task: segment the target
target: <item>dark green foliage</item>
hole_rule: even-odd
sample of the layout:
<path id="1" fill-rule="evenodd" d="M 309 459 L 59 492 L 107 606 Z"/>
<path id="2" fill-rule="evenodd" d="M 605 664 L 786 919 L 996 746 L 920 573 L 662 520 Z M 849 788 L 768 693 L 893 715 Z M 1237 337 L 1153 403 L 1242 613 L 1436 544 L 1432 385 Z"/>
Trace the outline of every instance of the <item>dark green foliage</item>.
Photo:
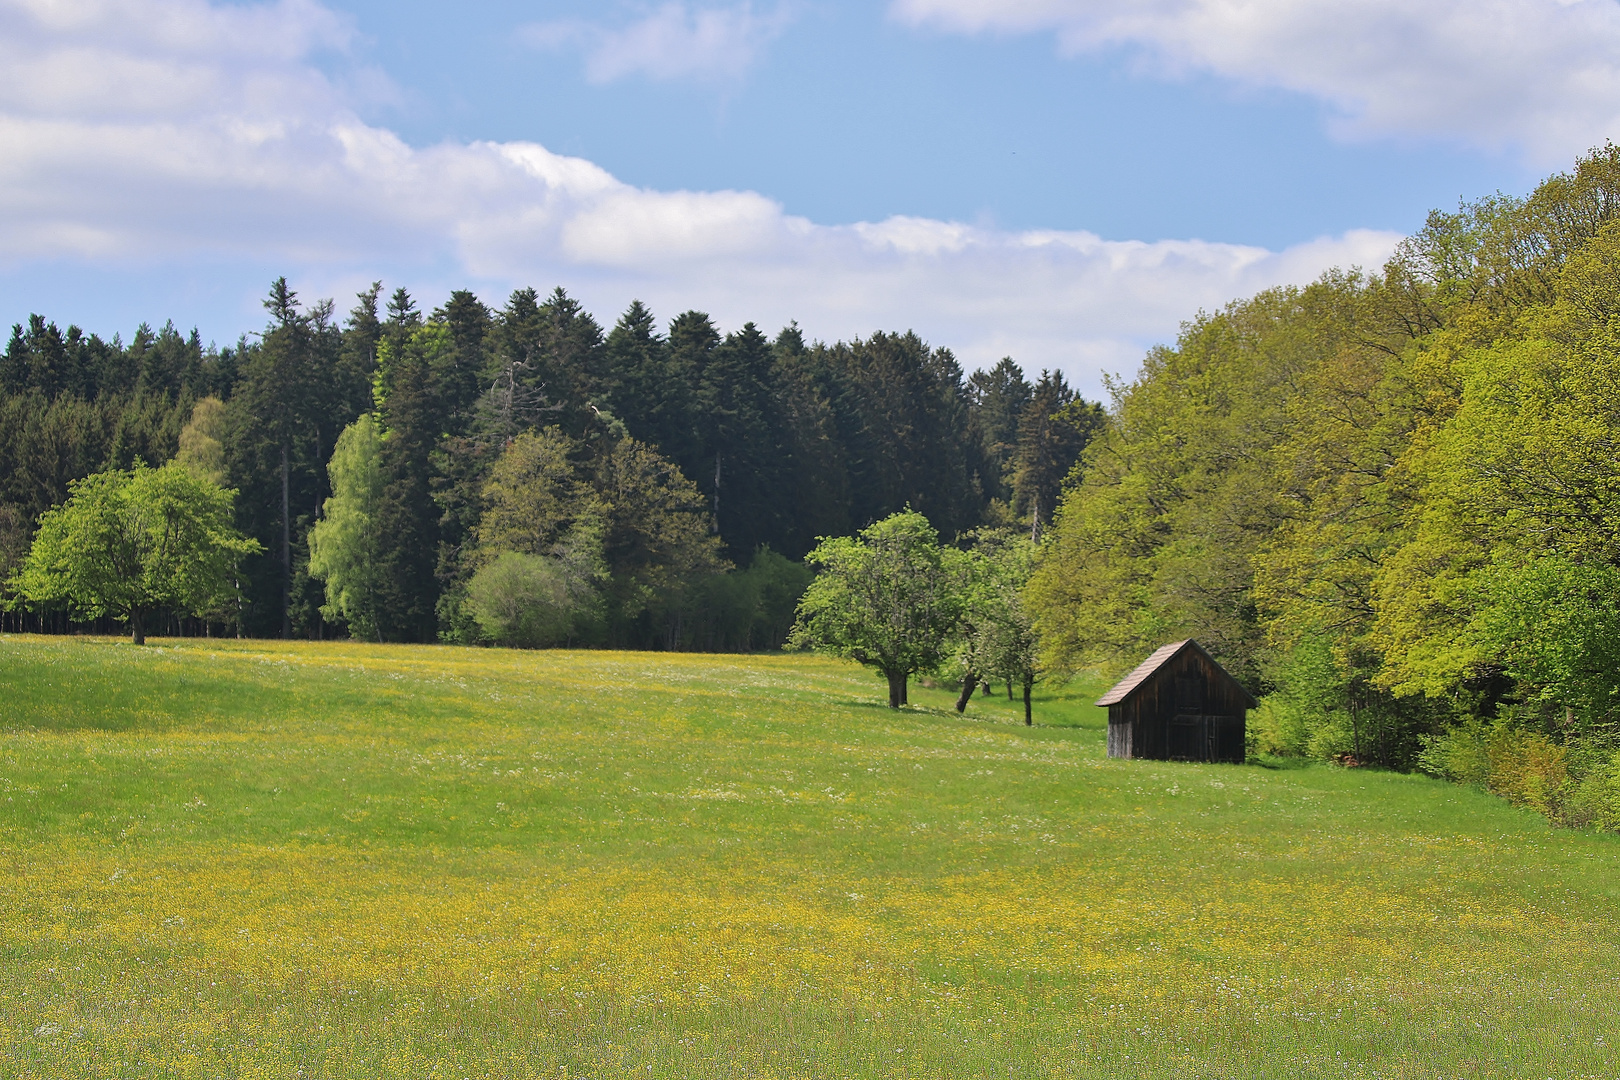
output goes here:
<path id="1" fill-rule="evenodd" d="M 927 513 L 948 540 L 1010 512 L 1019 447 L 1031 447 L 1043 492 L 1066 476 L 1072 453 L 1050 411 L 1030 410 L 1035 391 L 1010 359 L 968 381 L 949 351 L 930 347 L 914 334 L 880 334 L 847 343 L 809 343 L 795 324 L 770 339 L 753 323 L 726 334 L 702 311 L 678 314 L 662 333 L 653 311 L 634 301 L 608 332 L 565 291 L 516 290 L 495 310 L 464 289 L 427 314 L 406 289 L 370 285 L 339 327 L 331 301 L 305 305 L 283 278 L 267 293 L 264 331 L 227 349 L 204 348 L 197 335 L 140 326 L 127 346 L 35 317 L 14 328 L 0 371 L 0 511 L 28 534 L 38 514 L 64 500 L 69 482 L 102 469 L 171 460 L 195 402 L 211 395 L 225 402 L 222 444 L 227 484 L 238 489 L 237 525 L 263 548 L 241 566 L 240 630 L 251 635 L 319 637 L 346 632 L 342 614 L 309 573 L 309 536 L 331 491 L 327 466 L 339 434 L 364 412 L 376 413 L 382 493 L 375 514 L 378 595 L 361 632 L 393 641 L 485 639 L 467 604 L 492 469 L 515 438 L 551 426 L 571 441 L 584 486 L 610 505 L 608 489 L 686 490 L 678 514 L 738 569 L 664 581 L 671 554 L 634 509 L 602 520 L 610 579 L 592 642 L 658 648 L 767 649 L 780 645 L 807 572 L 797 561 L 824 536 L 845 535 L 909 506 Z"/>
<path id="2" fill-rule="evenodd" d="M 367 404 L 369 389 L 363 352 L 345 346 L 344 333 L 332 323 L 332 304 L 327 300 L 302 310 L 284 278 L 276 280 L 264 304 L 271 317 L 258 345 L 243 351 L 238 380 L 227 402 L 226 454 L 229 482 L 240 491 L 239 518 L 242 528 L 262 545 L 265 553 L 244 563 L 245 630 L 265 636 L 322 636 L 321 591 L 307 576 L 307 536 L 329 491 L 325 466 L 339 434 Z M 365 317 L 365 298 L 356 315 Z"/>
<path id="3" fill-rule="evenodd" d="M 1043 372 L 1020 416 L 1011 460 L 1006 464 L 1006 486 L 1011 489 L 1013 515 L 1029 522 L 1032 537 L 1038 539 L 1041 529 L 1050 522 L 1065 484 L 1078 481 L 1079 476 L 1071 476 L 1090 440 L 1104 428 L 1104 413 L 1100 404 L 1081 401 L 1066 384 L 1061 372 Z"/>
<path id="4" fill-rule="evenodd" d="M 968 389 L 977 433 L 981 439 L 989 471 L 983 478 L 987 495 L 1010 503 L 1012 496 L 1010 478 L 1014 458 L 1019 445 L 1019 429 L 1033 396 L 1033 389 L 1027 381 L 1021 368 L 1009 357 L 1005 357 L 989 370 L 975 372 L 968 379 Z"/>
<path id="5" fill-rule="evenodd" d="M 377 413 L 383 430 L 382 459 L 383 490 L 375 526 L 380 540 L 379 575 L 382 584 L 376 605 L 377 632 L 384 641 L 431 641 L 437 638 L 437 576 L 440 512 L 433 498 L 434 453 L 451 417 L 452 400 L 443 392 L 444 383 L 457 381 L 458 354 L 449 328 L 440 322 L 390 332 L 379 355 Z"/>
<path id="6" fill-rule="evenodd" d="M 797 604 L 814 575 L 802 562 L 790 560 L 766 547 L 761 547 L 747 567 L 708 577 L 686 600 L 686 606 L 675 643 L 676 648 L 707 652 L 770 652 L 782 649 L 793 627 Z"/>

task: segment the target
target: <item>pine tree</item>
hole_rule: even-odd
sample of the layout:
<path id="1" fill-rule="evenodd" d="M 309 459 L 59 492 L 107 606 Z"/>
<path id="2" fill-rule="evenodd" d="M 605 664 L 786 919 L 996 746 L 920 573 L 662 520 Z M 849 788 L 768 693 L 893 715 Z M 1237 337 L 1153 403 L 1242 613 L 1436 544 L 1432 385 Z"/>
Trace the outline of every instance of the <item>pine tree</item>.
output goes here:
<path id="1" fill-rule="evenodd" d="M 682 440 L 671 437 L 674 432 L 690 422 L 688 395 L 691 386 L 670 377 L 666 344 L 657 331 L 653 313 L 638 300 L 633 301 L 609 333 L 605 343 L 606 403 L 633 435 L 667 452 Z"/>

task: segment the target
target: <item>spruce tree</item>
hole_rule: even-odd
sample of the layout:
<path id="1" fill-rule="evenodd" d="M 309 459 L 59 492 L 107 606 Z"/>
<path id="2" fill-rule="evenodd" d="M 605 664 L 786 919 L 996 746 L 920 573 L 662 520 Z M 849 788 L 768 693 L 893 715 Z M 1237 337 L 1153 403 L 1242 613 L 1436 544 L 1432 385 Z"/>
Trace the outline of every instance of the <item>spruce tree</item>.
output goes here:
<path id="1" fill-rule="evenodd" d="M 1043 371 L 1020 420 L 1016 453 L 1011 465 L 1010 485 L 1013 492 L 1013 511 L 1020 519 L 1028 522 L 1031 536 L 1036 540 L 1051 520 L 1067 478 L 1093 436 L 1103 428 L 1104 415 L 1100 405 L 1082 401 L 1066 383 L 1060 371 Z"/>

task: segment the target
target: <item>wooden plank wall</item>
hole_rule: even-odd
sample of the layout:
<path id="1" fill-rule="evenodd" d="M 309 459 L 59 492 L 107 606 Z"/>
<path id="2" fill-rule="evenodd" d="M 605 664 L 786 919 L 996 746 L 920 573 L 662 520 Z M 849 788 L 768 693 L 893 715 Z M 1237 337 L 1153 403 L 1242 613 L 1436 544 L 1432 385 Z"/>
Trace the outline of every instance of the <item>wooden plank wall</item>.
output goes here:
<path id="1" fill-rule="evenodd" d="M 1195 648 L 1188 648 L 1157 671 L 1123 702 L 1110 706 L 1108 750 L 1110 757 L 1237 762 L 1244 761 L 1247 701 L 1236 683 Z"/>

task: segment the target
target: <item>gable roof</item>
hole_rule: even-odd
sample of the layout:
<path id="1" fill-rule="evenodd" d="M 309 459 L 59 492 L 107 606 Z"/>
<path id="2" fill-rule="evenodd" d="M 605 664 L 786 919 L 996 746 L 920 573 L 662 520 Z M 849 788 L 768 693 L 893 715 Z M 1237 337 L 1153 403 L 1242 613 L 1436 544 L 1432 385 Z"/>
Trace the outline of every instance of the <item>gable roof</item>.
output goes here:
<path id="1" fill-rule="evenodd" d="M 1219 671 L 1234 683 L 1248 701 L 1251 707 L 1257 706 L 1255 699 L 1200 646 L 1192 639 L 1186 639 L 1160 647 L 1155 651 L 1124 678 L 1095 702 L 1096 706 L 1108 706 L 1124 701 L 1162 667 L 1189 647 L 1197 650 Z"/>

